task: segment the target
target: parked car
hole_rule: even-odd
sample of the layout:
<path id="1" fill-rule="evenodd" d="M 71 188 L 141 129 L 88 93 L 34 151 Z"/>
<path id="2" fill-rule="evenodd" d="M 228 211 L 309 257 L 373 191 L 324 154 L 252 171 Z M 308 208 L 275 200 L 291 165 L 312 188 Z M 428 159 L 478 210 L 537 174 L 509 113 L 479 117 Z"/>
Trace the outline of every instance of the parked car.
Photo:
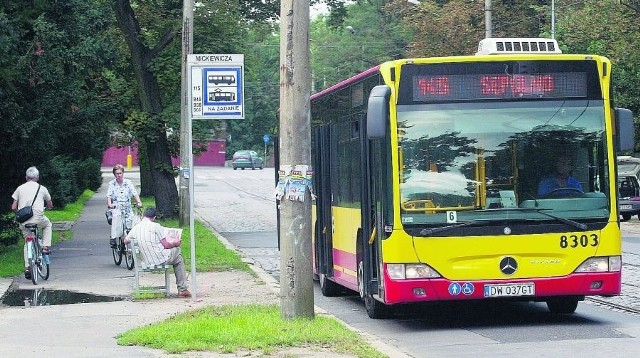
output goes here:
<path id="1" fill-rule="evenodd" d="M 633 215 L 639 215 L 638 217 L 640 220 L 640 183 L 635 175 L 619 175 L 618 180 L 618 187 L 620 199 L 619 202 L 619 210 L 623 221 L 629 221 Z"/>
<path id="2" fill-rule="evenodd" d="M 232 166 L 235 171 L 239 168 L 243 170 L 246 168 L 250 168 L 253 170 L 257 168 L 262 169 L 264 168 L 264 162 L 262 158 L 255 151 L 249 150 L 238 150 L 233 155 L 232 162 Z"/>
<path id="3" fill-rule="evenodd" d="M 618 174 L 620 176 L 627 176 L 631 175 L 636 177 L 640 179 L 640 158 L 636 158 L 632 156 L 617 156 Z"/>

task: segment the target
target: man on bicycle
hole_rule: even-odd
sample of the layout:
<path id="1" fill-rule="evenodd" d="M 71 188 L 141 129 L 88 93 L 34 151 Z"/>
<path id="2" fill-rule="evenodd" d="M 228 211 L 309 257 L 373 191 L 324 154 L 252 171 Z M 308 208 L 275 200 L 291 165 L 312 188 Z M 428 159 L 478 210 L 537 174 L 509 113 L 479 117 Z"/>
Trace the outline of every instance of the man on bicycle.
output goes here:
<path id="1" fill-rule="evenodd" d="M 39 177 L 39 170 L 35 167 L 29 167 L 26 171 L 26 182 L 18 187 L 12 195 L 13 201 L 11 209 L 15 211 L 27 206 L 32 206 L 33 216 L 19 226 L 25 238 L 32 234 L 30 230 L 24 227 L 26 224 L 33 223 L 37 224 L 43 231 L 43 253 L 48 254 L 50 249 L 52 238 L 52 225 L 49 219 L 44 215 L 45 203 L 47 208 L 52 209 L 53 205 L 49 191 L 43 186 L 38 183 Z M 25 278 L 30 279 L 30 272 L 28 267 L 27 248 L 25 244 L 24 249 Z"/>
<path id="2" fill-rule="evenodd" d="M 120 237 L 124 234 L 122 225 L 123 215 L 127 217 L 126 225 L 127 229 L 131 229 L 133 214 L 131 207 L 131 197 L 135 198 L 136 204 L 139 208 L 142 206 L 140 198 L 134 185 L 130 180 L 124 178 L 124 167 L 120 164 L 116 164 L 112 171 L 116 179 L 109 181 L 107 196 L 107 205 L 109 209 L 114 209 L 111 228 L 110 243 L 111 248 L 116 248 L 116 238 Z"/>

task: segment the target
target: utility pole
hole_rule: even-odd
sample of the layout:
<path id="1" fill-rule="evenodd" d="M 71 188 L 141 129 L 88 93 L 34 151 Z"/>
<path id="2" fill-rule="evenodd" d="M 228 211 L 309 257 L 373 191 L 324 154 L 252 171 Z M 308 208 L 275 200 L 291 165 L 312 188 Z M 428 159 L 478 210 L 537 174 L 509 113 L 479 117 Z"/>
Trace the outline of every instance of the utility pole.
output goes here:
<path id="1" fill-rule="evenodd" d="M 555 39 L 555 2 L 556 1 L 552 0 L 551 5 L 551 38 L 554 39 Z"/>
<path id="2" fill-rule="evenodd" d="M 310 86 L 311 82 L 309 58 L 309 0 L 282 0 L 280 18 L 280 121 L 279 139 L 280 151 L 280 169 L 287 166 L 306 165 L 310 167 L 311 158 L 310 147 L 311 142 L 310 123 Z M 309 191 L 305 190 L 303 202 L 284 198 L 280 201 L 280 226 L 279 230 L 280 248 L 280 275 L 281 317 L 286 320 L 297 318 L 314 318 L 314 304 L 312 275 L 311 224 L 311 199 Z"/>
<path id="3" fill-rule="evenodd" d="M 485 0 L 485 38 L 491 38 L 492 36 L 492 0 Z"/>
<path id="4" fill-rule="evenodd" d="M 187 55 L 192 54 L 193 50 L 193 2 L 190 0 L 184 0 L 183 5 L 182 49 L 181 104 L 180 156 L 180 165 L 181 169 L 179 179 L 179 222 L 180 226 L 184 226 L 190 222 L 190 196 L 189 187 L 190 179 L 188 178 L 193 168 L 190 168 L 190 159 L 192 147 L 191 138 L 192 125 L 189 119 L 189 107 L 191 102 L 188 97 L 189 93 L 188 85 L 187 62 Z"/>

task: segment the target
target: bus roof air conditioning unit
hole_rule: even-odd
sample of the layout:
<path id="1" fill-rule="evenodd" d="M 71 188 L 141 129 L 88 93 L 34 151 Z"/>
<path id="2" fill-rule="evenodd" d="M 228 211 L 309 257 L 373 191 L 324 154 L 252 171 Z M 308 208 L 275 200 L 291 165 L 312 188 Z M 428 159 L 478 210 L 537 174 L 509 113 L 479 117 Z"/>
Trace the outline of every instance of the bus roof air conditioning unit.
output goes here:
<path id="1" fill-rule="evenodd" d="M 555 39 L 537 38 L 487 38 L 480 41 L 476 55 L 514 54 L 560 54 L 562 53 Z"/>

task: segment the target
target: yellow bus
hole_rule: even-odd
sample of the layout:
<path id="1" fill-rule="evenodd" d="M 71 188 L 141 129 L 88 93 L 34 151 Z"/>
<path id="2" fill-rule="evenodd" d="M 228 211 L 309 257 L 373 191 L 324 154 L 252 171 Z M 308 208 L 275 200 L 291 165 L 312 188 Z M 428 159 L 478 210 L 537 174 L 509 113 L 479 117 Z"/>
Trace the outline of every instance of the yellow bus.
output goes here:
<path id="1" fill-rule="evenodd" d="M 448 57 L 404 59 L 386 62 L 311 96 L 312 152 L 316 198 L 313 203 L 313 267 L 323 295 L 332 296 L 347 290 L 359 292 L 370 318 L 386 318 L 397 304 L 452 300 L 517 300 L 545 302 L 552 313 L 571 314 L 587 295 L 618 296 L 621 288 L 621 235 L 617 205 L 616 152 L 633 148 L 633 119 L 630 110 L 614 107 L 611 82 L 612 66 L 608 59 L 598 55 L 562 54 L 554 39 L 492 39 L 482 40 L 475 55 Z"/>

